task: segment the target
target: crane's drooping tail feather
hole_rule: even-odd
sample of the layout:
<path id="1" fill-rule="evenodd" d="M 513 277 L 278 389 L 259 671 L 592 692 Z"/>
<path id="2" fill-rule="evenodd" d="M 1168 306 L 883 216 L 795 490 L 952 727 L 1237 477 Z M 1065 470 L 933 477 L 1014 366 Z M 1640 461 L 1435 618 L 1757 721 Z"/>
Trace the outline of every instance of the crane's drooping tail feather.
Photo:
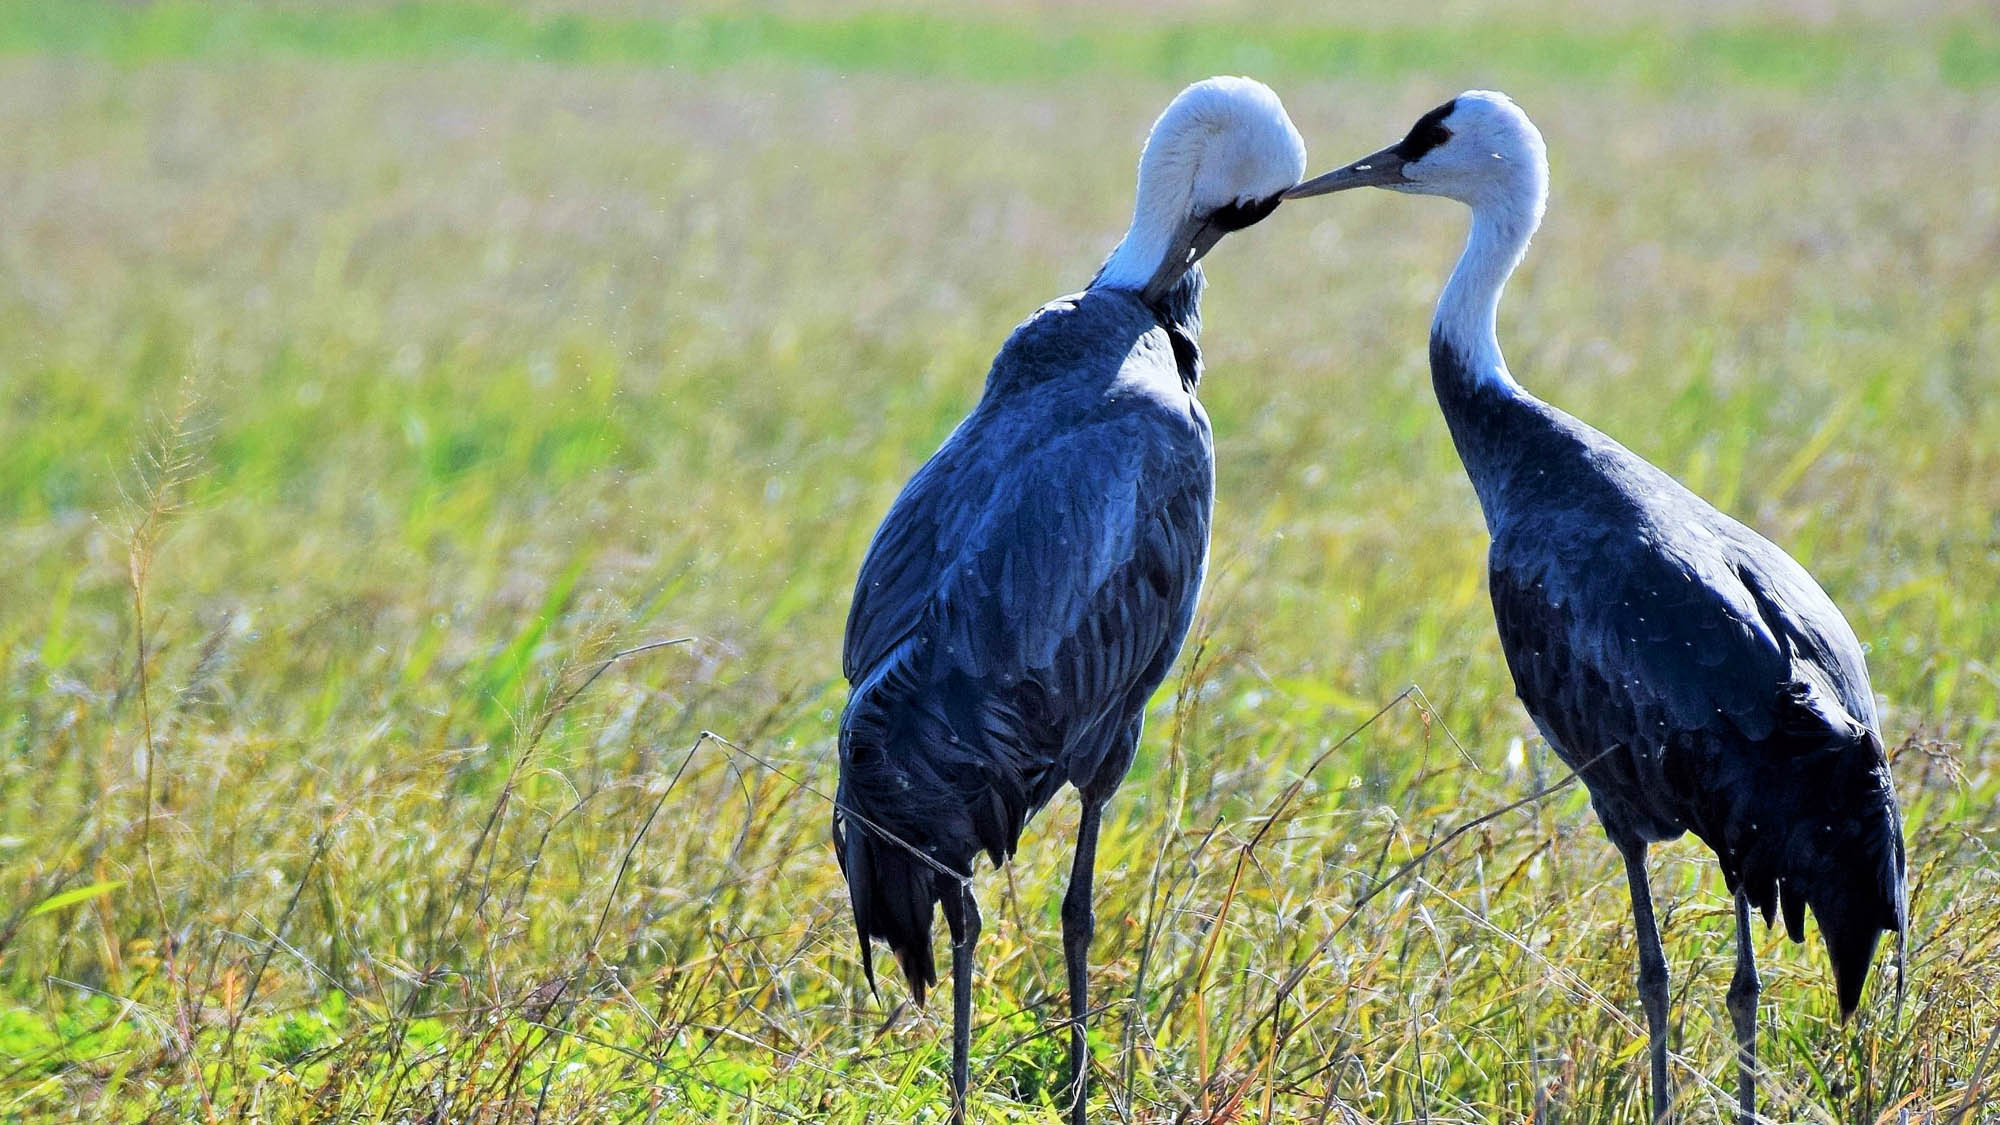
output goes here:
<path id="1" fill-rule="evenodd" d="M 1880 884 L 1868 878 L 1831 879 L 1807 891 L 1809 904 L 1821 931 L 1834 972 L 1841 1016 L 1845 1020 L 1857 1008 L 1881 935 L 1892 930 L 1901 934 L 1907 926 L 1894 907 L 1884 903 Z"/>
<path id="2" fill-rule="evenodd" d="M 936 873 L 901 841 L 889 840 L 836 809 L 833 831 L 836 853 L 847 882 L 860 945 L 862 963 L 871 992 L 877 988 L 872 962 L 872 939 L 879 938 L 891 948 L 919 1004 L 937 979 L 930 938 L 935 905 L 939 898 L 934 883 Z"/>
<path id="3" fill-rule="evenodd" d="M 1809 907 L 1819 928 L 1833 969 L 1842 1019 L 1849 1017 L 1858 1005 L 1882 933 L 1898 933 L 1898 986 L 1901 990 L 1908 921 L 1908 893 L 1900 817 L 1879 737 L 1864 728 L 1847 745 L 1834 747 L 1824 770 L 1803 771 L 1815 782 L 1814 799 L 1800 807 L 1778 854 L 1764 853 L 1777 869 L 1777 895 L 1790 939 L 1803 941 L 1805 911 Z"/>
<path id="4" fill-rule="evenodd" d="M 870 989 L 875 986 L 870 945 L 878 939 L 892 950 L 919 1004 L 938 977 L 930 937 L 937 905 L 956 883 L 969 878 L 976 853 L 988 849 L 997 863 L 1012 852 L 1029 809 L 992 799 L 996 787 L 973 760 L 952 750 L 955 739 L 937 718 L 921 709 L 884 702 L 898 698 L 897 668 L 874 688 L 887 688 L 879 698 L 874 690 L 859 691 L 842 720 L 841 767 L 833 829 L 836 850 L 847 884 Z M 1009 826 L 984 822 L 1003 817 Z"/>

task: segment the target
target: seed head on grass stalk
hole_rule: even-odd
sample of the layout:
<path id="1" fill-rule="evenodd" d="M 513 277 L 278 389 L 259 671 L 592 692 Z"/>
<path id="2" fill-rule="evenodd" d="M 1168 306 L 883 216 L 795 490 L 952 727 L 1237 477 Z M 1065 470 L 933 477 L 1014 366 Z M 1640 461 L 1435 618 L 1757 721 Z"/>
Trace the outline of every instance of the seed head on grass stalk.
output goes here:
<path id="1" fill-rule="evenodd" d="M 133 619 L 135 653 L 134 682 L 140 713 L 143 760 L 139 851 L 157 927 L 164 975 L 181 985 L 182 995 L 175 1007 L 175 1028 L 179 1042 L 185 1044 L 189 1070 L 204 1108 L 210 1108 L 207 1083 L 193 1052 L 199 1009 L 191 984 L 179 970 L 171 923 L 159 886 L 152 844 L 159 742 L 151 700 L 151 663 L 154 647 L 150 642 L 148 596 L 158 549 L 174 519 L 185 511 L 188 486 L 200 475 L 202 429 L 196 420 L 202 401 L 193 375 L 184 377 L 172 412 L 152 424 L 151 433 L 131 459 L 130 480 L 118 484 L 126 515 L 124 536 Z"/>

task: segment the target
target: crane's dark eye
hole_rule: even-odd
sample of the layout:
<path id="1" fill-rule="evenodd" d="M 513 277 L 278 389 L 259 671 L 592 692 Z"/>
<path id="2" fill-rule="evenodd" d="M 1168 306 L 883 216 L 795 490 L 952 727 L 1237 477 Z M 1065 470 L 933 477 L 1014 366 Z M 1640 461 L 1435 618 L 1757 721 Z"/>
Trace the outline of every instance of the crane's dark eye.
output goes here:
<path id="1" fill-rule="evenodd" d="M 1243 229 L 1263 219 L 1275 210 L 1283 198 L 1281 193 L 1266 199 L 1232 203 L 1216 209 L 1207 216 L 1207 223 L 1223 232 L 1231 232 Z"/>
<path id="2" fill-rule="evenodd" d="M 1420 118 L 1403 140 L 1398 143 L 1392 150 L 1406 162 L 1414 162 L 1451 138 L 1453 133 L 1443 124 L 1455 107 L 1455 99 L 1432 110 Z"/>

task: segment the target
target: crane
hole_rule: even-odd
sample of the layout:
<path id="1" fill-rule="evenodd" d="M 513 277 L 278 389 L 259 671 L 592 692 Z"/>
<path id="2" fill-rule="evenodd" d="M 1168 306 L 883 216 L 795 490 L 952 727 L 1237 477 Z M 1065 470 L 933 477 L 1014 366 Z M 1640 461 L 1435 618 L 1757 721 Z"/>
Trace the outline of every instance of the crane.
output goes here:
<path id="1" fill-rule="evenodd" d="M 934 909 L 941 909 L 951 937 L 953 993 L 952 1120 L 962 1121 L 968 1082 L 971 988 L 980 917 L 969 882 L 979 851 L 998 865 L 1014 853 L 1026 822 L 1068 783 L 1078 790 L 1082 807 L 1072 872 L 1061 910 L 1070 1017 L 1069 1117 L 1085 1122 L 1088 948 L 1093 928 L 1091 888 L 1101 813 L 1133 761 L 1146 703 L 1172 666 L 1188 629 L 1205 570 L 1213 489 L 1212 433 L 1200 402 L 1199 301 L 1204 283 L 1197 261 L 1226 234 L 1263 219 L 1304 173 L 1305 149 L 1276 95 L 1258 81 L 1223 77 L 1194 83 L 1174 98 L 1151 129 L 1140 160 L 1134 214 L 1128 231 L 1085 291 L 1049 302 L 1015 329 L 992 362 L 980 402 L 901 491 L 866 552 L 848 619 L 843 664 L 851 692 L 839 725 L 840 774 L 832 831 L 872 989 L 872 942 L 888 945 L 919 1002 L 937 977 L 930 941 Z"/>
<path id="2" fill-rule="evenodd" d="M 1598 819 L 1624 860 L 1638 940 L 1640 994 L 1648 1021 L 1653 1118 L 1671 1119 L 1667 1061 L 1668 973 L 1652 908 L 1646 868 L 1647 846 L 1692 832 L 1714 851 L 1734 900 L 1738 960 L 1726 1000 L 1737 1042 L 1739 1122 L 1755 1120 L 1755 1037 L 1760 986 L 1751 937 L 1750 910 L 1783 917 L 1791 940 L 1803 941 L 1804 911 L 1811 909 L 1830 957 L 1843 1020 L 1857 1006 L 1881 933 L 1907 930 L 1908 902 L 1901 821 L 1860 642 L 1814 578 L 1784 552 L 1599 431 L 1534 396 L 1512 378 L 1498 345 L 1495 322 L 1500 293 L 1544 215 L 1548 175 L 1544 139 L 1525 113 L 1504 94 L 1471 90 L 1425 114 L 1399 143 L 1294 187 L 1287 199 L 1369 186 L 1454 199 L 1472 210 L 1467 243 L 1438 303 L 1428 343 L 1434 391 L 1490 531 L 1489 580 L 1497 627 L 1518 694 L 1552 749 L 1585 780 Z"/>

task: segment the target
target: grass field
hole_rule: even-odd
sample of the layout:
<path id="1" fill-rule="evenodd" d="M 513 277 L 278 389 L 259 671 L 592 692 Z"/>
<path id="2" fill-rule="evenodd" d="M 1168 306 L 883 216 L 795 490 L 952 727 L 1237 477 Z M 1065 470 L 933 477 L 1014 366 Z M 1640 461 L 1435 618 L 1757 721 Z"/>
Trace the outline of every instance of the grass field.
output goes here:
<path id="1" fill-rule="evenodd" d="M 1552 148 L 1552 212 L 1501 315 L 1514 372 L 1776 539 L 1815 571 L 1866 640 L 1910 831 L 1914 910 L 1908 1001 L 1898 1019 L 1884 986 L 1842 1027 L 1822 951 L 1762 931 L 1767 1111 L 1783 1122 L 2000 1122 L 2000 185 L 2000 25 L 1983 5 L 1609 5 L 1593 20 L 1547 0 L 1456 6 L 1433 23 L 1405 5 L 1048 8 L 654 7 L 633 3 L 249 5 L 201 1 L 0 8 L 0 1121 L 942 1121 L 949 1022 L 863 985 L 828 835 L 841 624 L 864 544 L 898 487 L 973 402 L 994 347 L 1039 302 L 1082 284 L 1123 227 L 1142 133 L 1180 84 L 1217 71 L 1255 72 L 1279 87 L 1322 169 L 1391 141 L 1416 114 L 1468 85 L 1506 88 L 1536 117 Z M 1484 531 L 1427 387 L 1424 328 L 1463 229 L 1453 206 L 1375 193 L 1292 204 L 1211 256 L 1203 394 L 1218 435 L 1220 509 L 1205 609 L 1107 824 L 1098 880 L 1099 1119 L 1138 1122 L 1643 1122 L 1644 1039 L 1622 872 L 1576 787 L 1446 837 L 1564 776 L 1512 697 L 1483 593 Z M 1076 810 L 1062 798 L 1034 823 L 1012 868 L 984 874 L 975 1120 L 1052 1123 L 1063 1054 L 1058 906 Z M 1703 848 L 1687 840 L 1655 852 L 1675 1001 L 1674 1072 L 1688 1122 L 1728 1118 L 1730 904 Z"/>

